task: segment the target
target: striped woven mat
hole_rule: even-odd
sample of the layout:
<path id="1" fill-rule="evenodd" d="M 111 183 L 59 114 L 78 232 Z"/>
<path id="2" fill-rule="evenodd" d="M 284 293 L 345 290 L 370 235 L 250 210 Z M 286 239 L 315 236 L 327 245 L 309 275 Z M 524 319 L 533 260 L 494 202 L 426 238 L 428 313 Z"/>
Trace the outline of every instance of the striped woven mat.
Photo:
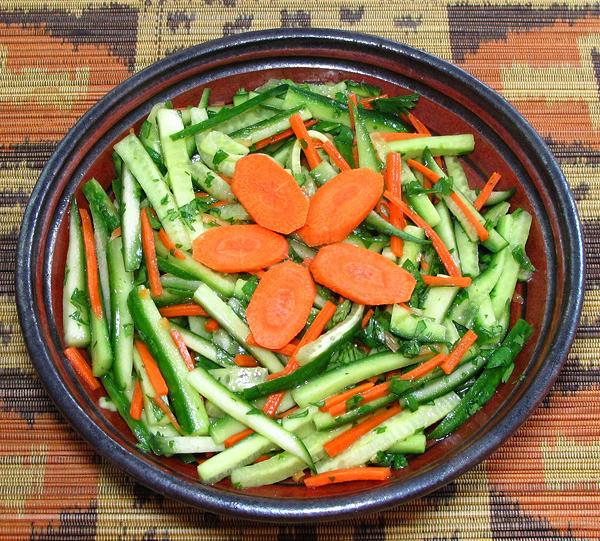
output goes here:
<path id="1" fill-rule="evenodd" d="M 534 0 L 525 5 L 509 5 L 497 0 L 456 0 L 397 3 L 380 1 L 248 0 L 1 0 L 0 11 L 0 539 L 65 540 L 235 540 L 357 540 L 528 539 L 600 539 L 600 67 L 600 8 L 577 2 Z M 292 526 L 250 524 L 193 510 L 142 488 L 100 457 L 74 433 L 52 406 L 29 362 L 17 322 L 13 280 L 15 247 L 21 216 L 39 172 L 58 141 L 79 116 L 110 89 L 139 70 L 179 48 L 225 35 L 264 28 L 309 26 L 339 28 L 372 33 L 420 47 L 457 64 L 500 91 L 528 118 L 550 145 L 561 164 L 577 200 L 586 235 L 588 281 L 583 316 L 574 347 L 555 388 L 526 424 L 490 459 L 435 494 L 389 512 L 333 524 Z"/>

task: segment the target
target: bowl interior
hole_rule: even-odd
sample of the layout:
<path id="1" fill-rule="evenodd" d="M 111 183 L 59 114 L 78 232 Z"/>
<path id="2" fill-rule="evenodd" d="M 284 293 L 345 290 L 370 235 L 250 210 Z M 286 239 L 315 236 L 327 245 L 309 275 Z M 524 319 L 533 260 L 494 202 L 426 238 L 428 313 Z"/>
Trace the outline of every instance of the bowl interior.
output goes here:
<path id="1" fill-rule="evenodd" d="M 62 358 L 62 284 L 68 237 L 65 217 L 69 199 L 74 194 L 80 204 L 86 206 L 80 185 L 92 176 L 108 187 L 114 175 L 111 157 L 112 145 L 127 133 L 131 126 L 138 128 L 153 104 L 171 98 L 176 108 L 197 103 L 204 86 L 211 86 L 213 102 L 228 102 L 239 87 L 251 89 L 273 78 L 288 78 L 298 81 L 336 81 L 349 78 L 378 85 L 389 95 L 416 91 L 422 95 L 415 113 L 435 134 L 474 133 L 476 142 L 475 151 L 462 161 L 472 186 L 481 187 L 491 172 L 498 171 L 503 175 L 498 189 L 517 188 L 511 205 L 524 208 L 535 216 L 527 251 L 538 271 L 529 283 L 519 285 L 517 299 L 512 305 L 512 318 L 524 317 L 535 325 L 535 333 L 518 360 L 511 379 L 482 410 L 452 436 L 430 448 L 424 455 L 411 459 L 409 467 L 395 473 L 393 479 L 376 487 L 387 491 L 388 504 L 396 495 L 409 494 L 404 487 L 417 487 L 411 496 L 435 488 L 433 473 L 447 480 L 473 464 L 467 448 L 485 448 L 485 439 L 493 439 L 496 445 L 511 434 L 498 434 L 498 427 L 508 415 L 520 415 L 520 399 L 536 385 L 548 388 L 552 381 L 537 378 L 555 343 L 554 338 L 561 325 L 560 310 L 571 294 L 565 286 L 565 259 L 556 257 L 566 249 L 563 219 L 552 198 L 552 182 L 532 157 L 532 143 L 524 138 L 520 130 L 487 108 L 480 89 L 458 86 L 442 61 L 437 68 L 423 71 L 409 54 L 386 54 L 366 48 L 350 51 L 346 46 L 322 47 L 299 42 L 295 47 L 284 43 L 266 50 L 249 46 L 235 52 L 218 51 L 209 58 L 192 56 L 158 72 L 150 85 L 138 86 L 113 96 L 110 109 L 87 118 L 84 125 L 79 125 L 66 165 L 45 178 L 47 189 L 41 188 L 44 205 L 38 211 L 37 240 L 33 248 L 43 272 L 31 274 L 36 294 L 34 309 L 39 312 L 41 332 L 48 350 L 52 370 L 86 417 L 85 422 L 97 425 L 112 442 L 92 442 L 103 453 L 115 443 L 148 467 L 148 476 L 140 481 L 193 503 L 203 503 L 202 494 L 242 493 L 254 506 L 292 499 L 317 503 L 366 494 L 377 494 L 372 483 L 334 485 L 316 490 L 289 483 L 240 491 L 227 482 L 221 482 L 216 489 L 200 486 L 194 465 L 184 465 L 179 460 L 143 455 L 136 450 L 134 438 L 118 415 L 98 407 L 99 394 L 89 394 Z M 152 481 L 168 473 L 185 493 Z M 560 365 L 561 359 L 554 357 L 551 362 Z M 71 420 L 74 413 L 62 410 Z"/>

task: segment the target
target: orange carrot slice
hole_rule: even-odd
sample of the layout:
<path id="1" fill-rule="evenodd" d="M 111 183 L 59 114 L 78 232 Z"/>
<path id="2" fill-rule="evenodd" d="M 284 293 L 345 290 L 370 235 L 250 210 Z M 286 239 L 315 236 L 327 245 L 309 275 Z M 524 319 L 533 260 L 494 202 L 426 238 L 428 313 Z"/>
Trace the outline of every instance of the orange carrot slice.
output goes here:
<path id="1" fill-rule="evenodd" d="M 168 318 L 190 316 L 203 316 L 205 317 L 209 315 L 202 307 L 194 303 L 184 303 L 182 304 L 177 304 L 163 307 L 159 308 L 159 311 L 162 316 Z"/>
<path id="2" fill-rule="evenodd" d="M 412 275 L 385 257 L 375 252 L 346 243 L 338 243 L 321 248 L 310 265 L 310 269 L 316 282 L 325 286 L 353 301 L 361 304 L 372 305 L 393 304 L 408 301 L 412 294 L 416 281 Z"/>
<path id="3" fill-rule="evenodd" d="M 193 245 L 193 258 L 216 271 L 230 273 L 256 271 L 279 262 L 288 256 L 288 243 L 284 237 L 259 225 L 250 224 L 248 225 L 230 225 L 211 228 L 194 240 Z"/>
<path id="4" fill-rule="evenodd" d="M 501 178 L 501 174 L 494 172 L 489 178 L 484 187 L 472 205 L 479 211 L 484 206 L 487 200 L 497 184 Z"/>
<path id="5" fill-rule="evenodd" d="M 305 242 L 311 246 L 315 246 L 342 241 L 364 220 L 377 203 L 383 191 L 383 177 L 378 173 L 366 168 L 360 168 L 341 172 L 317 190 L 311 201 L 305 226 L 299 232 Z"/>
<path id="6" fill-rule="evenodd" d="M 272 349 L 279 349 L 288 344 L 302 329 L 305 325 L 311 309 L 316 293 L 316 289 L 308 269 L 302 265 L 288 261 L 274 266 L 266 272 L 260 281 L 249 303 L 246 314 L 248 323 L 254 339 L 260 346 Z"/>
<path id="7" fill-rule="evenodd" d="M 475 343 L 478 337 L 476 333 L 469 329 L 462 337 L 447 357 L 447 358 L 441 366 L 442 369 L 446 374 L 450 374 L 457 366 L 462 358 L 473 344 Z"/>
<path id="8" fill-rule="evenodd" d="M 136 380 L 134 388 L 129 412 L 131 417 L 135 420 L 140 420 L 142 414 L 143 408 L 143 394 L 140 382 L 139 380 Z"/>
<path id="9" fill-rule="evenodd" d="M 432 286 L 440 286 L 445 287 L 449 286 L 460 287 L 464 288 L 469 286 L 472 281 L 470 277 L 466 276 L 455 277 L 451 276 L 440 276 L 422 275 L 423 282 L 427 285 Z"/>
<path id="10" fill-rule="evenodd" d="M 249 154 L 237 162 L 231 186 L 234 194 L 256 223 L 273 231 L 284 234 L 289 234 L 303 226 L 306 221 L 309 205 L 309 201 L 292 175 L 270 157 L 264 154 Z"/>
<path id="11" fill-rule="evenodd" d="M 385 421 L 399 413 L 402 409 L 399 404 L 395 404 L 388 409 L 380 411 L 367 418 L 353 427 L 343 432 L 333 439 L 328 442 L 323 446 L 327 454 L 331 457 L 335 456 L 343 451 L 365 434 Z"/>
<path id="12" fill-rule="evenodd" d="M 93 374 L 90 366 L 80 351 L 73 347 L 69 347 L 64 350 L 65 357 L 66 356 L 74 370 L 78 375 L 91 390 L 95 390 L 100 387 L 100 383 Z"/>
<path id="13" fill-rule="evenodd" d="M 334 470 L 320 474 L 311 476 L 304 479 L 304 485 L 310 488 L 314 488 L 338 483 L 356 481 L 383 481 L 389 479 L 392 474 L 390 467 L 363 466 L 351 468 Z"/>
<path id="14" fill-rule="evenodd" d="M 86 263 L 87 283 L 91 307 L 95 317 L 100 320 L 103 316 L 102 301 L 101 301 L 97 258 L 92 223 L 88 211 L 84 209 L 79 209 L 79 213 L 81 218 Z"/>

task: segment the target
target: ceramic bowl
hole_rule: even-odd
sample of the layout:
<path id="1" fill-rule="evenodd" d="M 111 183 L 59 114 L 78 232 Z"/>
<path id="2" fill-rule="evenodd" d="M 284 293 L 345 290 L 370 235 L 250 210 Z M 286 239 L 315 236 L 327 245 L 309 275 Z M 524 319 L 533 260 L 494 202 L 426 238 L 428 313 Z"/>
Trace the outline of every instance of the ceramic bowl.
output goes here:
<path id="1" fill-rule="evenodd" d="M 513 433 L 545 396 L 559 373 L 574 336 L 583 296 L 584 260 L 581 230 L 572 196 L 557 163 L 538 134 L 500 95 L 457 67 L 424 52 L 380 38 L 332 30 L 276 30 L 238 35 L 185 49 L 145 69 L 114 89 L 89 110 L 63 139 L 40 176 L 25 213 L 19 240 L 16 275 L 20 321 L 31 359 L 56 406 L 93 448 L 142 484 L 165 495 L 211 511 L 259 520 L 286 521 L 333 519 L 392 506 L 432 492 L 479 463 Z M 511 379 L 480 412 L 455 433 L 413 460 L 389 481 L 376 484 L 367 482 L 328 486 L 315 490 L 288 483 L 240 491 L 224 481 L 213 487 L 200 484 L 194 467 L 176 460 L 145 455 L 137 449 L 132 435 L 118 416 L 99 407 L 98 398 L 81 385 L 62 354 L 62 283 L 67 244 L 66 210 L 73 194 L 84 205 L 80 187 L 84 181 L 94 176 L 107 186 L 113 177 L 111 147 L 133 127 L 138 128 L 154 103 L 171 99 L 176 107 L 197 103 L 204 86 L 211 86 L 213 101 L 230 100 L 237 87 L 254 88 L 272 78 L 289 78 L 299 81 L 335 81 L 350 78 L 380 85 L 388 95 L 414 90 L 422 96 L 415 113 L 434 133 L 474 133 L 477 149 L 463 161 L 472 183 L 482 185 L 490 171 L 502 172 L 502 187 L 517 187 L 512 203 L 525 208 L 535 216 L 527 251 L 538 271 L 529 283 L 519 288 L 520 302 L 513 303 L 513 316 L 522 315 L 535 326 L 535 334 L 520 357 Z"/>

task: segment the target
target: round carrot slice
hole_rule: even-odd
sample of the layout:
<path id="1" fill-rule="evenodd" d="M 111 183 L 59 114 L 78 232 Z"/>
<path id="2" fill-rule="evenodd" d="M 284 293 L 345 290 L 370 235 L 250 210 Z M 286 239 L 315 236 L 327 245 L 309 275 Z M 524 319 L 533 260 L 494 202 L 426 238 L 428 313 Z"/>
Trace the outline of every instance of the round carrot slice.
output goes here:
<path id="1" fill-rule="evenodd" d="M 342 241 L 363 221 L 375 206 L 382 195 L 384 183 L 382 175 L 368 168 L 359 168 L 342 172 L 319 188 L 311 200 L 306 224 L 298 231 L 306 243 L 311 246 L 315 246 Z"/>
<path id="2" fill-rule="evenodd" d="M 279 349 L 286 345 L 302 330 L 306 323 L 311 310 L 316 293 L 316 289 L 308 269 L 301 265 L 288 261 L 271 267 L 262 277 L 251 299 L 246 312 L 247 320 L 254 340 L 261 346 L 271 349 Z"/>
<path id="3" fill-rule="evenodd" d="M 264 154 L 249 154 L 237 162 L 234 176 L 231 185 L 234 194 L 256 223 L 271 230 L 284 234 L 288 234 L 298 229 L 304 225 L 308 211 L 309 203 L 307 198 L 298 185 L 293 176 L 270 157 Z"/>
<path id="4" fill-rule="evenodd" d="M 252 224 L 248 225 L 230 225 L 211 228 L 194 240 L 193 245 L 193 258 L 214 270 L 229 273 L 257 271 L 285 259 L 288 255 L 288 244 L 286 238 L 258 225 Z"/>
<path id="5" fill-rule="evenodd" d="M 399 303 L 409 301 L 417 280 L 412 275 L 383 256 L 372 251 L 346 243 L 336 243 L 322 248 L 310 264 L 310 269 L 316 282 L 357 303 L 368 305 L 378 305 Z"/>

